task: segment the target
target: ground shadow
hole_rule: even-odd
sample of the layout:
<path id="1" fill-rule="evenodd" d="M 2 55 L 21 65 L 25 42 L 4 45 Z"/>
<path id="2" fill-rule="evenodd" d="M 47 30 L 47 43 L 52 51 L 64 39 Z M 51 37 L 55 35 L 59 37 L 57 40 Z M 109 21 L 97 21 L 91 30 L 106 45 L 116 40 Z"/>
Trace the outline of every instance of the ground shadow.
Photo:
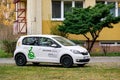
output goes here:
<path id="1" fill-rule="evenodd" d="M 30 64 L 30 63 L 25 66 L 29 66 L 42 67 L 48 67 L 61 68 L 65 68 L 60 64 L 55 64 L 49 63 L 45 64 L 43 63 L 38 65 Z M 80 66 L 82 67 L 75 65 L 74 65 L 70 68 L 83 68 L 92 67 L 90 65 Z"/>

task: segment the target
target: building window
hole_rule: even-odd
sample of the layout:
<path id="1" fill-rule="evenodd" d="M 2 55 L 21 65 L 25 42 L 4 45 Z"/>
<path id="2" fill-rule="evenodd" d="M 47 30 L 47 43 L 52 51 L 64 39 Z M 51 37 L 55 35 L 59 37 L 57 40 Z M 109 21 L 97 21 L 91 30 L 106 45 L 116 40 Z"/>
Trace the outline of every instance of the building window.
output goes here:
<path id="1" fill-rule="evenodd" d="M 113 13 L 113 16 L 116 16 L 115 12 L 115 2 L 107 2 L 108 6 L 109 4 L 113 4 L 114 5 L 114 9 L 113 7 L 110 11 L 112 15 Z"/>
<path id="2" fill-rule="evenodd" d="M 100 44 L 100 46 L 120 46 L 120 41 L 101 41 Z"/>
<path id="3" fill-rule="evenodd" d="M 111 14 L 113 14 L 113 16 L 117 16 L 115 17 L 120 16 L 120 2 L 117 2 L 113 1 L 115 2 L 111 1 L 113 2 L 106 1 L 102 1 L 98 0 L 100 1 L 96 1 L 96 3 L 100 3 L 108 5 L 106 4 L 113 4 L 114 6 L 114 8 L 110 10 Z"/>
<path id="4" fill-rule="evenodd" d="M 106 4 L 105 3 L 105 1 L 96 1 L 96 3 Z"/>
<path id="5" fill-rule="evenodd" d="M 40 38 L 36 37 L 27 37 L 23 39 L 22 44 L 25 45 L 30 45 L 34 46 L 38 45 L 38 39 Z"/>
<path id="6" fill-rule="evenodd" d="M 118 16 L 120 16 L 120 7 L 118 10 Z"/>
<path id="7" fill-rule="evenodd" d="M 83 8 L 83 2 L 81 1 L 75 1 L 75 7 L 79 8 Z"/>
<path id="8" fill-rule="evenodd" d="M 70 12 L 72 7 L 83 8 L 83 1 L 81 0 L 80 1 L 76 0 L 68 0 L 70 1 L 66 0 L 52 0 L 52 20 L 64 20 L 65 14 L 66 12 Z"/>
<path id="9" fill-rule="evenodd" d="M 73 1 L 64 1 L 64 15 L 65 17 L 65 13 L 70 12 L 71 12 L 72 2 Z"/>
<path id="10" fill-rule="evenodd" d="M 59 1 L 52 1 L 52 18 L 61 18 L 61 2 Z"/>
<path id="11" fill-rule="evenodd" d="M 120 16 L 120 2 L 118 2 L 118 16 Z"/>
<path id="12" fill-rule="evenodd" d="M 115 42 L 100 42 L 100 46 L 114 46 L 115 44 Z"/>

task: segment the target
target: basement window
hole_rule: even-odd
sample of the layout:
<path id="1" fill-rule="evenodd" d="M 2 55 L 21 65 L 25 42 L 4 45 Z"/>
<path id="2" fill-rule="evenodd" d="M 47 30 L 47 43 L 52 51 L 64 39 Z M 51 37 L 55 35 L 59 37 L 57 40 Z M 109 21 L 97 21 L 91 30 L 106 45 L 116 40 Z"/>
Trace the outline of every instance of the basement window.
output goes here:
<path id="1" fill-rule="evenodd" d="M 120 42 L 117 42 L 117 45 L 120 46 Z"/>
<path id="2" fill-rule="evenodd" d="M 111 42 L 108 41 L 104 42 L 100 42 L 100 46 L 115 46 L 115 42 Z"/>
<path id="3" fill-rule="evenodd" d="M 120 42 L 118 41 L 114 41 L 116 42 L 112 41 L 113 42 L 107 41 L 101 41 L 100 44 L 100 46 L 120 46 Z"/>

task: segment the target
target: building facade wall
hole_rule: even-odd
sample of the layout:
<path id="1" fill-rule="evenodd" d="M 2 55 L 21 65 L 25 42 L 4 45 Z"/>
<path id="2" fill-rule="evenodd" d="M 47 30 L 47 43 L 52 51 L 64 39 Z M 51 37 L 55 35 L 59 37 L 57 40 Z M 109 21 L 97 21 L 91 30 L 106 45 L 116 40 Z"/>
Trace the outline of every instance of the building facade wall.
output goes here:
<path id="1" fill-rule="evenodd" d="M 62 22 L 62 20 L 53 20 L 51 19 L 52 13 L 52 0 L 42 0 L 42 34 L 50 34 L 50 31 L 52 30 L 50 30 L 53 25 L 53 23 L 57 23 L 55 24 L 58 25 L 58 22 Z M 99 40 L 120 40 L 120 36 L 117 34 L 120 34 L 120 26 L 119 28 L 120 24 L 119 22 L 118 24 L 114 25 L 114 28 L 110 29 L 106 28 L 102 31 L 98 39 Z M 84 0 L 86 1 L 82 0 L 84 1 L 84 6 L 82 7 L 94 6 L 96 4 L 96 0 Z M 80 36 L 76 35 L 70 35 L 69 37 L 72 39 L 78 39 L 79 38 L 81 40 L 86 40 L 83 36 L 79 35 Z M 117 1 L 115 0 L 110 0 L 113 1 Z M 105 1 L 107 0 L 103 0 L 101 1 Z M 73 0 L 68 0 L 71 1 Z"/>
<path id="2" fill-rule="evenodd" d="M 116 52 L 120 52 L 120 45 L 112 45 L 112 46 L 109 44 L 102 46 L 104 45 L 100 45 L 100 41 L 96 41 L 96 42 L 93 47 L 92 50 L 93 53 L 101 53 L 99 52 L 104 53 Z M 85 47 L 86 47 L 86 46 L 85 45 Z"/>
<path id="3" fill-rule="evenodd" d="M 53 20 L 52 17 L 52 0 L 26 0 L 27 2 L 27 15 L 26 13 L 27 17 L 27 34 L 50 34 L 51 30 L 52 27 L 56 25 L 56 26 L 64 20 Z M 120 23 L 117 24 L 116 25 L 115 23 L 114 28 L 110 29 L 107 28 L 103 29 L 103 30 L 100 35 L 98 39 L 99 40 L 120 40 L 120 35 L 119 37 L 120 31 Z M 94 6 L 96 4 L 96 0 L 75 0 L 74 1 L 82 1 L 84 2 L 83 7 Z M 86 40 L 83 36 L 79 35 L 72 35 L 68 36 L 72 39 L 75 39 Z M 98 1 L 109 1 L 116 2 L 120 0 L 97 0 Z M 74 0 L 56 0 L 59 1 L 72 1 Z M 120 5 L 120 1 L 119 3 L 118 7 Z"/>
<path id="4" fill-rule="evenodd" d="M 50 28 L 52 27 L 51 24 L 51 0 L 42 0 L 42 26 L 43 24 L 42 29 L 42 34 L 50 34 Z"/>
<path id="5" fill-rule="evenodd" d="M 96 4 L 96 0 L 85 0 L 84 5 L 85 8 L 89 6 L 94 6 Z"/>
<path id="6" fill-rule="evenodd" d="M 64 20 L 52 20 L 52 0 L 27 0 L 27 18 L 28 34 L 50 34 L 51 28 L 56 25 L 58 25 L 58 23 L 60 23 Z M 106 28 L 104 29 L 103 30 L 100 35 L 98 39 L 99 40 L 120 40 L 120 35 L 119 37 L 120 31 L 120 23 L 114 25 L 115 27 L 111 29 Z M 92 6 L 94 6 L 96 4 L 96 0 L 85 0 L 85 1 L 83 0 L 84 2 L 83 7 Z M 74 39 L 87 40 L 82 36 L 74 35 L 70 35 L 71 40 L 72 39 Z M 101 1 L 107 1 L 105 0 L 98 0 Z M 113 1 L 117 1 L 115 0 L 110 0 Z M 73 0 L 68 0 L 71 1 Z M 81 1 L 83 1 L 81 0 L 79 0 Z"/>

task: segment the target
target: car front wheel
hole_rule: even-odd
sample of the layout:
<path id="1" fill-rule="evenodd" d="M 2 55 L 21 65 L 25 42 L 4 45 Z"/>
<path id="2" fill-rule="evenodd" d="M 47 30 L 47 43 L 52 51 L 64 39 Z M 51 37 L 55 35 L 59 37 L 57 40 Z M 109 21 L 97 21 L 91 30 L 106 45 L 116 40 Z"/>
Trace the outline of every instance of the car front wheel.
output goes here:
<path id="1" fill-rule="evenodd" d="M 64 55 L 61 59 L 61 64 L 65 67 L 67 68 L 72 67 L 73 63 L 73 60 L 70 56 L 66 55 L 65 57 Z"/>

